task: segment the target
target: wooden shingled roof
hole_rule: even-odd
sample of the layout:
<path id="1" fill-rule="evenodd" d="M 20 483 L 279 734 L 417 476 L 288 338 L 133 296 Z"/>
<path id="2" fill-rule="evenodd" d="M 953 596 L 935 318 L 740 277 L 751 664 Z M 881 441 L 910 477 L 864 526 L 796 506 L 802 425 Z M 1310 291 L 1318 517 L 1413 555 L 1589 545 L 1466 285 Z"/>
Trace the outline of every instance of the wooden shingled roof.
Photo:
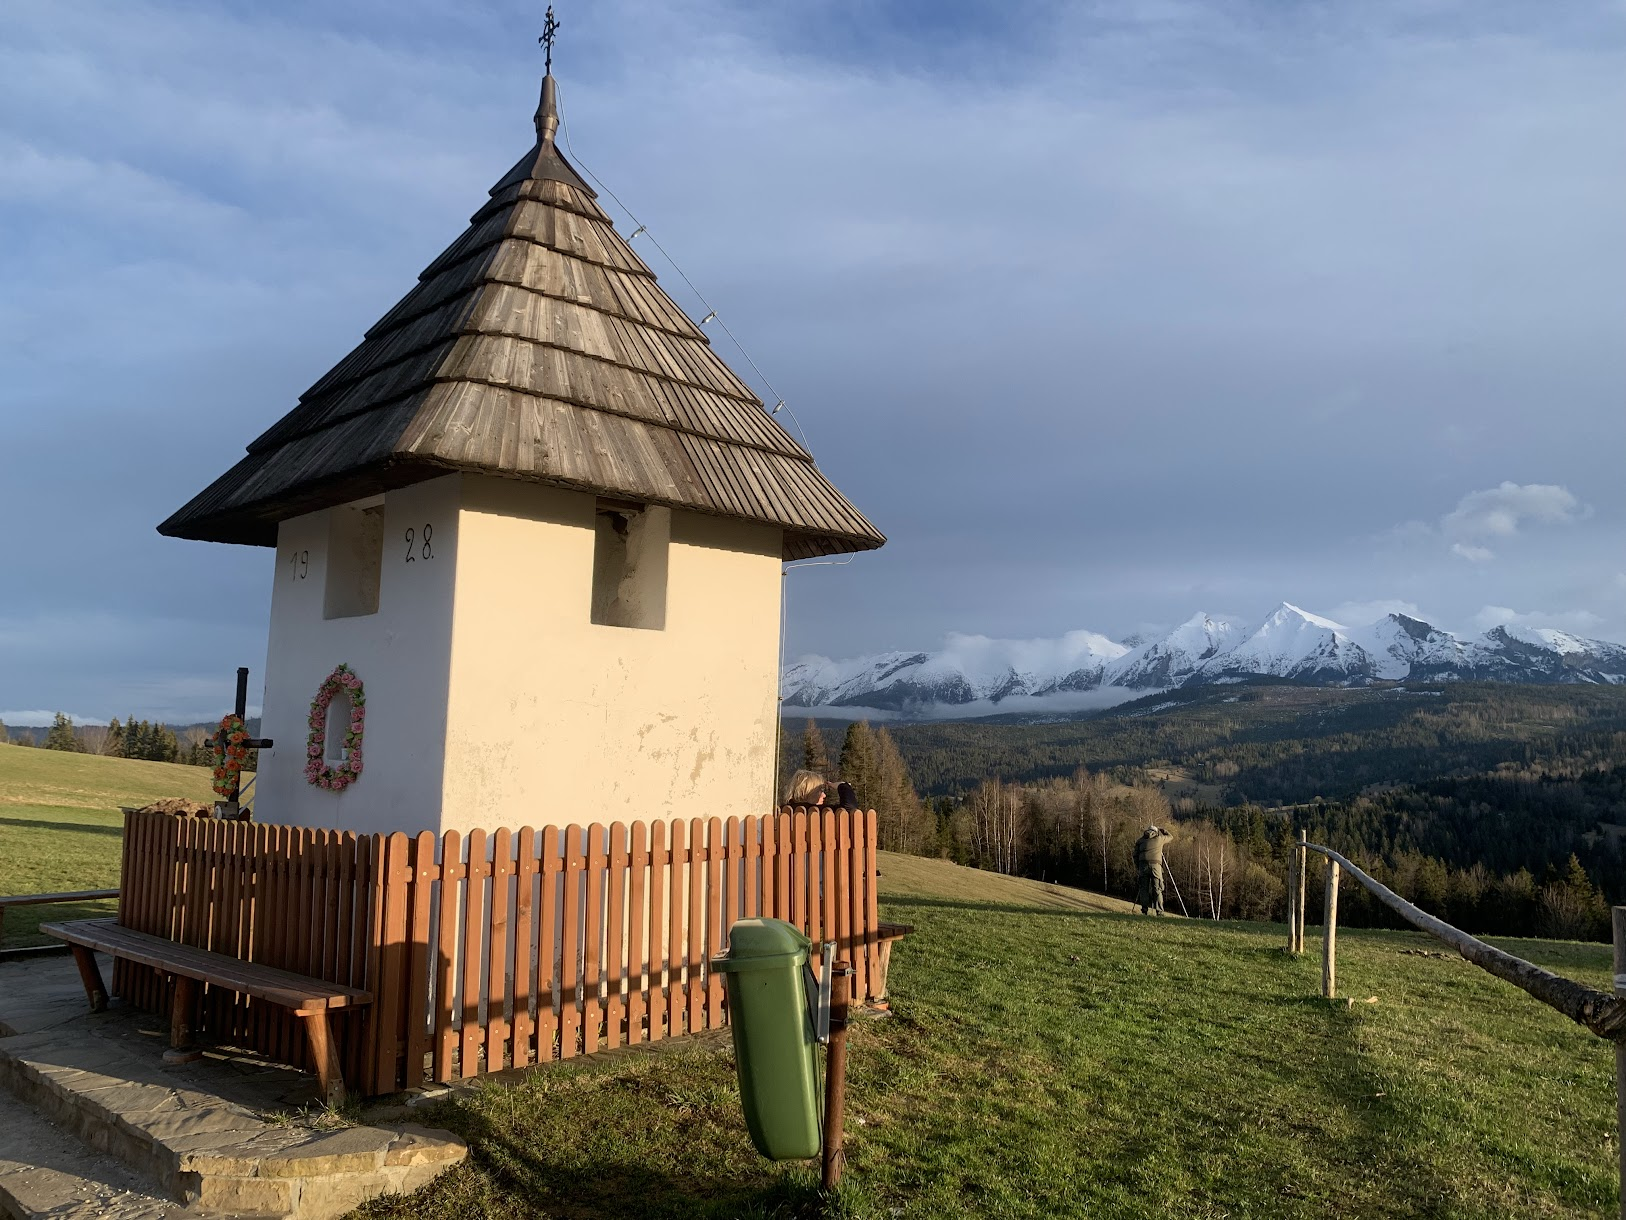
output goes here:
<path id="1" fill-rule="evenodd" d="M 538 142 L 495 187 L 464 233 L 423 271 L 416 286 L 372 328 L 359 345 L 307 391 L 293 410 L 248 446 L 248 455 L 159 527 L 169 537 L 273 546 L 281 520 L 457 470 L 487 473 L 780 526 L 786 559 L 873 549 L 885 538 L 847 501 L 713 350 L 702 332 L 668 296 L 555 146 L 554 82 L 549 76 L 537 116 Z"/>

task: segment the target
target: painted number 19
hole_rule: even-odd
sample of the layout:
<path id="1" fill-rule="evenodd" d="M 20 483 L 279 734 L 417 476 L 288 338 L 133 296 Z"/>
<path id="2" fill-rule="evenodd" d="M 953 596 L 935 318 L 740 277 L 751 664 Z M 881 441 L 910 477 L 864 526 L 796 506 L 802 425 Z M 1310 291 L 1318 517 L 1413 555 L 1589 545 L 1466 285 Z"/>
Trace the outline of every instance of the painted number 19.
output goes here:
<path id="1" fill-rule="evenodd" d="M 406 546 L 404 561 L 409 564 L 419 558 L 430 561 L 434 556 L 432 545 L 432 524 L 424 523 L 420 539 L 413 529 L 408 527 L 404 535 Z"/>
<path id="2" fill-rule="evenodd" d="M 308 578 L 309 556 L 308 550 L 290 552 L 288 559 L 290 575 L 290 580 L 302 580 Z"/>

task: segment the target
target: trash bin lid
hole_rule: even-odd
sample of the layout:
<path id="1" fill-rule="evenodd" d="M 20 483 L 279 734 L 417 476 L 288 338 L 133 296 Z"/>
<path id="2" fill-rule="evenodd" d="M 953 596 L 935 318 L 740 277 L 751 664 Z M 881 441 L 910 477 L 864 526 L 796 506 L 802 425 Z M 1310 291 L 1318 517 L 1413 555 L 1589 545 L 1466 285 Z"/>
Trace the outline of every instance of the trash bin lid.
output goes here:
<path id="1" fill-rule="evenodd" d="M 732 972 L 779 968 L 787 965 L 798 968 L 806 962 L 812 946 L 812 941 L 792 925 L 784 921 L 770 918 L 743 918 L 730 927 L 728 955 L 712 959 L 711 969 L 721 972 Z"/>

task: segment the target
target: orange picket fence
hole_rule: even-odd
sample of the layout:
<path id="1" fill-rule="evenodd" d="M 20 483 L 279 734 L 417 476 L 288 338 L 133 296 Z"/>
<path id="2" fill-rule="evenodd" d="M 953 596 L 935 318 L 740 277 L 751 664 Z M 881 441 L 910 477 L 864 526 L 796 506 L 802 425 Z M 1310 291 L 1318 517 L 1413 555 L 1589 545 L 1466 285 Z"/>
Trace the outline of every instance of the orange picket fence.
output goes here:
<path id="1" fill-rule="evenodd" d="M 854 963 L 853 995 L 875 1001 L 884 991 L 883 929 L 877 914 L 875 813 L 786 808 L 769 817 L 693 818 L 599 825 L 381 836 L 177 818 L 161 814 L 127 813 L 120 922 L 142 931 L 373 992 L 373 1005 L 343 1015 L 335 1032 L 346 1078 L 370 1095 L 719 1028 L 727 1018 L 724 986 L 709 967 L 738 917 L 765 915 L 786 919 Z M 297 1019 L 276 1008 L 205 987 L 198 1018 L 212 1038 L 295 1063 L 304 1052 Z M 113 990 L 146 1009 L 167 1012 L 167 982 L 148 968 L 119 963 Z"/>

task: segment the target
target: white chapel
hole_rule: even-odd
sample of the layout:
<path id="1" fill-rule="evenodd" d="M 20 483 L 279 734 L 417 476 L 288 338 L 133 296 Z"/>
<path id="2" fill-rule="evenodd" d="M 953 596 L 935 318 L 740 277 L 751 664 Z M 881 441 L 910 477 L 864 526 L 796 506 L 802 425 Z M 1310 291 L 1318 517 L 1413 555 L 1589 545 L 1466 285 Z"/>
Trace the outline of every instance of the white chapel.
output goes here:
<path id="1" fill-rule="evenodd" d="M 534 147 L 495 185 L 467 228 L 349 354 L 250 446 L 244 458 L 158 528 L 172 537 L 277 548 L 262 718 L 257 820 L 373 832 L 645 820 L 670 816 L 763 814 L 773 809 L 782 563 L 874 548 L 885 542 L 712 349 L 703 331 L 671 300 L 553 142 L 558 123 L 552 73 L 545 78 Z"/>

